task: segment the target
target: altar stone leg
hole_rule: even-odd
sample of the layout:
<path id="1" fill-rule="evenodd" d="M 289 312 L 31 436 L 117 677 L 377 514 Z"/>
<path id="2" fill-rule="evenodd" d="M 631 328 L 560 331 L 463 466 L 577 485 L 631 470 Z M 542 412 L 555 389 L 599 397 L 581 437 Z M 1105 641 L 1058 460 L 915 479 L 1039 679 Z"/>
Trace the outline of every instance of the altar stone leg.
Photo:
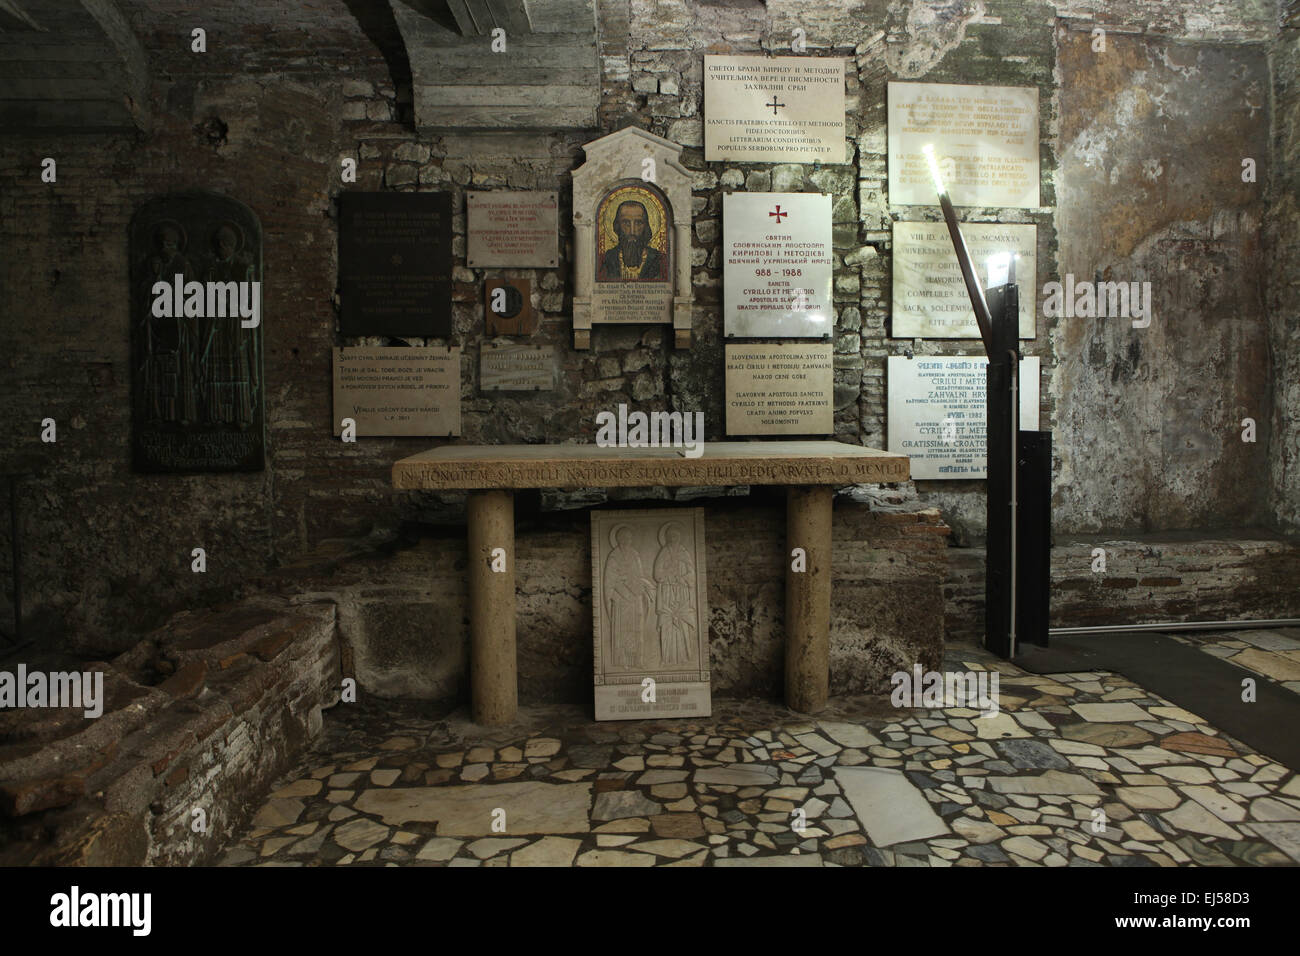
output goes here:
<path id="1" fill-rule="evenodd" d="M 830 622 L 832 489 L 828 486 L 787 488 L 786 616 L 785 695 L 787 706 L 802 713 L 817 713 L 825 708 L 829 694 L 829 630 Z M 801 547 L 806 555 L 806 569 L 801 571 L 793 570 L 793 550 Z"/>
<path id="2" fill-rule="evenodd" d="M 471 686 L 474 723 L 486 725 L 509 724 L 515 719 L 517 708 L 516 641 L 513 494 L 508 490 L 471 491 L 468 498 L 468 543 L 471 646 Z"/>

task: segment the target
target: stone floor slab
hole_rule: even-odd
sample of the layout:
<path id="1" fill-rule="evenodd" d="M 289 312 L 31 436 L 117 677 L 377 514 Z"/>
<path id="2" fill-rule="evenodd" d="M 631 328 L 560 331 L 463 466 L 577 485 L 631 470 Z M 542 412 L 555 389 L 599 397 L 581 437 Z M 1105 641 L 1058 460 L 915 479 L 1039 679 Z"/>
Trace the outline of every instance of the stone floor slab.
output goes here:
<path id="1" fill-rule="evenodd" d="M 390 829 L 372 820 L 359 819 L 341 825 L 334 831 L 334 841 L 345 849 L 358 852 L 373 846 L 385 840 L 390 833 Z"/>
<path id="2" fill-rule="evenodd" d="M 734 765 L 711 768 L 707 768 L 696 771 L 694 779 L 696 783 L 742 786 L 772 786 L 779 783 L 779 774 L 776 768 L 762 764 L 732 764 Z"/>
<path id="3" fill-rule="evenodd" d="M 1300 823 L 1280 822 L 1266 822 L 1260 823 L 1243 824 L 1243 829 L 1247 829 L 1272 844 L 1285 853 L 1296 863 L 1300 863 Z"/>
<path id="4" fill-rule="evenodd" d="M 1070 708 L 1082 719 L 1090 723 L 1129 723 L 1148 719 L 1148 714 L 1141 708 L 1130 702 L 1115 702 L 1113 703 L 1083 703 L 1071 704 Z"/>
<path id="5" fill-rule="evenodd" d="M 881 847 L 947 834 L 951 832 L 922 793 L 899 771 L 886 768 L 864 767 L 836 768 L 834 775 L 858 820 L 875 846 Z"/>
<path id="6" fill-rule="evenodd" d="M 816 854 L 801 854 L 797 855 L 781 856 L 759 856 L 744 858 L 725 858 L 715 860 L 713 866 L 718 867 L 779 867 L 783 868 L 796 867 L 820 867 L 824 865 L 820 856 Z"/>
<path id="7" fill-rule="evenodd" d="M 823 733 L 842 746 L 848 748 L 864 748 L 881 744 L 880 740 L 867 728 L 857 724 L 832 721 L 818 721 L 819 726 Z"/>
<path id="8" fill-rule="evenodd" d="M 596 849 L 587 851 L 577 858 L 575 865 L 581 867 L 647 867 L 654 866 L 657 858 L 652 854 L 610 849 Z"/>
<path id="9" fill-rule="evenodd" d="M 591 819 L 598 821 L 608 821 L 632 817 L 641 817 L 659 813 L 662 809 L 661 805 L 647 798 L 637 790 L 601 792 L 597 795 Z"/>
<path id="10" fill-rule="evenodd" d="M 1066 773 L 1058 770 L 1049 770 L 1036 776 L 1030 775 L 988 777 L 988 784 L 995 792 L 1003 794 L 1043 794 L 1072 795 L 1076 794 L 1095 795 L 1102 792 L 1093 782 L 1083 775 Z"/>
<path id="11" fill-rule="evenodd" d="M 492 836 L 495 809 L 505 810 L 507 831 L 511 834 L 570 834 L 588 831 L 592 787 L 590 783 L 553 784 L 536 781 L 510 783 L 366 790 L 355 802 L 356 810 L 380 816 L 387 824 L 399 825 L 414 822 L 436 822 L 439 836 Z"/>

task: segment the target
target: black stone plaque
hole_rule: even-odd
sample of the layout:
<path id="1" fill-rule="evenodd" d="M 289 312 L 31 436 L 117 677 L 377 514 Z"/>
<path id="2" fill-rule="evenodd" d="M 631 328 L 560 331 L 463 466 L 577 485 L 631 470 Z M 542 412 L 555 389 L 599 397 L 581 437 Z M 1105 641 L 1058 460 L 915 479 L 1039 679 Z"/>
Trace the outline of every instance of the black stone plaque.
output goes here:
<path id="1" fill-rule="evenodd" d="M 379 193 L 345 192 L 339 195 L 339 264 L 341 305 L 341 333 L 346 336 L 392 335 L 449 338 L 451 330 L 451 197 L 449 193 Z"/>
<path id="2" fill-rule="evenodd" d="M 132 416 L 133 465 L 137 471 L 171 473 L 258 471 L 264 467 L 265 423 L 262 359 L 262 232 L 258 218 L 242 203 L 213 193 L 192 191 L 149 199 L 137 210 L 130 227 Z"/>

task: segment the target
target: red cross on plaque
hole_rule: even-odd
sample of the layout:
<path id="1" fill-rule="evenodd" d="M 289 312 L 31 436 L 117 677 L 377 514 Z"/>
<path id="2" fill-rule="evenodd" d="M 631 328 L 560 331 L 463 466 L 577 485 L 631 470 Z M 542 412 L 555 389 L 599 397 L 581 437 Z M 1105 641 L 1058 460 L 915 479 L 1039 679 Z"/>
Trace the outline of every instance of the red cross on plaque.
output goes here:
<path id="1" fill-rule="evenodd" d="M 778 225 L 781 223 L 782 218 L 789 215 L 788 211 L 786 212 L 782 212 L 779 203 L 773 211 L 769 212 L 769 217 L 775 217 Z"/>

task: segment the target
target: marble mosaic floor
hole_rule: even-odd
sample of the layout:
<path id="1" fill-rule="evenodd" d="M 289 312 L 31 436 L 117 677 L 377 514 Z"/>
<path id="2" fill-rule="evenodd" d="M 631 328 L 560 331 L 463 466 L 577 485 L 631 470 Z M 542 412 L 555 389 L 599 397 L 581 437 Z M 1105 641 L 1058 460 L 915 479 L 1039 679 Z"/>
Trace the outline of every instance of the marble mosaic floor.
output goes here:
<path id="1" fill-rule="evenodd" d="M 1282 628 L 1274 630 L 1261 629 L 1226 632 L 1194 632 L 1170 635 L 1173 639 L 1198 648 L 1208 654 L 1228 661 L 1300 694 L 1300 628 Z"/>
<path id="2" fill-rule="evenodd" d="M 946 654 L 945 671 L 1000 670 L 1000 714 L 987 719 L 968 709 L 894 709 L 886 698 L 844 698 L 813 720 L 765 702 L 716 700 L 713 718 L 594 724 L 576 707 L 527 708 L 513 728 L 486 730 L 469 723 L 464 712 L 433 720 L 408 707 L 341 705 L 327 714 L 325 734 L 306 762 L 277 789 L 226 853 L 221 865 L 640 866 L 1068 866 L 1293 865 L 1300 862 L 1300 777 L 1124 678 L 1106 673 L 1030 675 L 973 647 L 952 645 Z"/>

